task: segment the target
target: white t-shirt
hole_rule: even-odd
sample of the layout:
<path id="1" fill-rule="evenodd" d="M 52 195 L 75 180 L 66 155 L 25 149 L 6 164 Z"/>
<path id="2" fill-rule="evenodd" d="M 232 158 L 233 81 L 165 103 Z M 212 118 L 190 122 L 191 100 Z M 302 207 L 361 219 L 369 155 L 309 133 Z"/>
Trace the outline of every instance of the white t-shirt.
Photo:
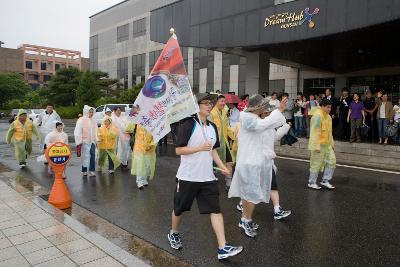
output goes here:
<path id="1" fill-rule="evenodd" d="M 385 114 L 385 109 L 386 103 L 382 102 L 382 104 L 381 104 L 379 112 L 380 112 L 380 118 L 384 118 L 386 117 Z"/>
<path id="2" fill-rule="evenodd" d="M 194 182 L 207 182 L 216 180 L 213 170 L 213 162 L 212 151 L 203 151 L 187 155 L 181 155 L 181 160 L 176 177 L 180 180 Z M 178 130 L 176 144 L 177 147 L 197 147 L 203 145 L 205 142 L 201 126 L 195 118 L 189 118 L 183 122 L 178 126 Z M 213 149 L 219 147 L 218 135 L 216 126 L 212 123 L 208 122 L 207 126 L 204 128 L 207 140 L 212 141 Z"/>
<path id="3" fill-rule="evenodd" d="M 303 101 L 301 100 L 297 102 L 300 106 L 301 107 L 296 106 L 297 109 L 298 107 L 298 111 L 294 113 L 294 116 L 297 117 L 301 117 L 303 116 L 302 109 L 301 109 L 304 105 L 303 106 Z"/>
<path id="4" fill-rule="evenodd" d="M 397 123 L 398 122 L 400 121 L 400 103 L 399 105 L 395 105 L 393 108 L 394 112 L 395 112 L 394 119 Z"/>
<path id="5" fill-rule="evenodd" d="M 273 100 L 272 98 L 269 102 L 269 103 L 273 108 L 274 111 L 276 109 L 279 108 L 280 104 L 280 101 L 277 99 Z"/>

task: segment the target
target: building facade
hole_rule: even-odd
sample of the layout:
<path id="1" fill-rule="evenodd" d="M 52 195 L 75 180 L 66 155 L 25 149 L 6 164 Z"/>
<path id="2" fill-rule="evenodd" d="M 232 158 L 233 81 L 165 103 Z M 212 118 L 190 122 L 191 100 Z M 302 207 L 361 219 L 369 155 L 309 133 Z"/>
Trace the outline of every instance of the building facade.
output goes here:
<path id="1" fill-rule="evenodd" d="M 89 59 L 81 57 L 81 52 L 77 51 L 40 46 L 36 45 L 23 44 L 17 49 L 6 48 L 0 47 L 0 72 L 17 72 L 22 74 L 26 82 L 34 89 L 40 86 L 46 85 L 51 78 L 59 69 L 64 68 L 75 67 L 81 70 L 89 70 Z"/>
<path id="2" fill-rule="evenodd" d="M 398 97 L 400 90 L 400 54 L 394 42 L 382 42 L 400 31 L 400 2 L 388 0 L 316 0 L 312 1 L 300 0 L 201 0 L 161 1 L 130 0 L 122 2 L 90 17 L 90 68 L 108 72 L 112 78 L 119 78 L 129 87 L 142 81 L 147 77 L 165 42 L 169 37 L 169 28 L 174 27 L 181 45 L 190 80 L 194 91 L 211 91 L 234 92 L 238 94 L 272 92 L 288 92 L 293 98 L 298 91 L 308 94 L 321 92 L 330 87 L 338 95 L 343 87 L 347 87 L 353 92 L 363 92 L 368 89 L 383 89 L 389 92 L 392 97 Z"/>

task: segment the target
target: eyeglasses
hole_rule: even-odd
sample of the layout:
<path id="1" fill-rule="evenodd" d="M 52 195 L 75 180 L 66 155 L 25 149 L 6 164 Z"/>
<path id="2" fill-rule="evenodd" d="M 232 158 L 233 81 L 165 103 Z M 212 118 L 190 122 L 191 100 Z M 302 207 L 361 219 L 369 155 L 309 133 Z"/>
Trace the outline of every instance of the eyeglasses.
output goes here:
<path id="1" fill-rule="evenodd" d="M 198 104 L 209 105 L 207 106 L 212 106 L 212 102 L 210 101 L 204 101 L 206 102 L 201 102 Z"/>

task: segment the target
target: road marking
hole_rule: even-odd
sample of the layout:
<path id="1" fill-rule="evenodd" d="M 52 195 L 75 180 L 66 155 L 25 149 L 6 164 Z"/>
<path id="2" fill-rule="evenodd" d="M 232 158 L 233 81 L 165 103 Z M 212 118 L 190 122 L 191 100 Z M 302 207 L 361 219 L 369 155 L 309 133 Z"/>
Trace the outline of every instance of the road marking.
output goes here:
<path id="1" fill-rule="evenodd" d="M 376 172 L 392 174 L 400 174 L 400 172 L 385 170 L 368 168 L 364 167 L 353 166 L 349 165 L 341 164 L 336 164 L 336 166 L 348 168 L 358 169 L 363 170 L 373 171 Z M 305 162 L 309 162 L 309 160 L 296 158 L 287 157 L 277 156 L 277 158 L 290 160 L 297 161 Z"/>

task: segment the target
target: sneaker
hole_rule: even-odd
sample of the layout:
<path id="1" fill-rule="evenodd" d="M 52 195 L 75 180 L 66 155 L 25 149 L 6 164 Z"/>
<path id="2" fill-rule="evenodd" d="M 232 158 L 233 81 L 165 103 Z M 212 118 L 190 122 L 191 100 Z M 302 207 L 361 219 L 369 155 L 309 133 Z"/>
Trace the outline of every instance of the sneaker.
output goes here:
<path id="1" fill-rule="evenodd" d="M 237 246 L 239 247 L 232 246 L 228 244 L 225 244 L 224 248 L 220 249 L 218 249 L 218 260 L 226 259 L 226 258 L 234 256 L 242 252 L 243 251 L 243 247 L 241 246 Z"/>
<path id="2" fill-rule="evenodd" d="M 254 230 L 258 230 L 259 229 L 259 225 L 253 221 L 250 221 L 249 223 L 250 227 Z"/>
<path id="3" fill-rule="evenodd" d="M 332 190 L 336 188 L 327 181 L 323 181 L 320 183 L 324 188 Z"/>
<path id="4" fill-rule="evenodd" d="M 88 177 L 88 172 L 82 172 L 82 176 L 86 177 L 87 175 Z"/>
<path id="5" fill-rule="evenodd" d="M 287 217 L 290 215 L 291 215 L 291 211 L 290 210 L 286 211 L 281 208 L 280 209 L 278 212 L 274 212 L 274 218 L 275 220 L 279 220 Z"/>
<path id="6" fill-rule="evenodd" d="M 20 169 L 22 169 L 26 167 L 26 164 L 24 163 L 20 163 L 19 165 Z"/>
<path id="7" fill-rule="evenodd" d="M 90 171 L 92 172 L 89 172 L 89 176 L 92 177 L 96 177 L 96 173 L 94 171 Z"/>
<path id="8" fill-rule="evenodd" d="M 255 238 L 257 234 L 255 230 L 252 228 L 251 223 L 247 222 L 245 222 L 241 219 L 238 226 L 242 229 L 243 229 L 246 236 L 253 238 Z"/>
<path id="9" fill-rule="evenodd" d="M 241 202 L 239 202 L 236 207 L 237 210 L 241 212 L 243 212 L 243 207 Z"/>
<path id="10" fill-rule="evenodd" d="M 180 250 L 184 247 L 183 246 L 179 233 L 170 233 L 167 235 L 170 245 L 173 249 Z"/>
<path id="11" fill-rule="evenodd" d="M 109 172 L 108 170 L 109 174 L 114 174 L 114 170 L 109 170 Z"/>
<path id="12" fill-rule="evenodd" d="M 322 188 L 315 183 L 313 184 L 308 184 L 308 188 L 312 189 L 319 190 Z"/>

